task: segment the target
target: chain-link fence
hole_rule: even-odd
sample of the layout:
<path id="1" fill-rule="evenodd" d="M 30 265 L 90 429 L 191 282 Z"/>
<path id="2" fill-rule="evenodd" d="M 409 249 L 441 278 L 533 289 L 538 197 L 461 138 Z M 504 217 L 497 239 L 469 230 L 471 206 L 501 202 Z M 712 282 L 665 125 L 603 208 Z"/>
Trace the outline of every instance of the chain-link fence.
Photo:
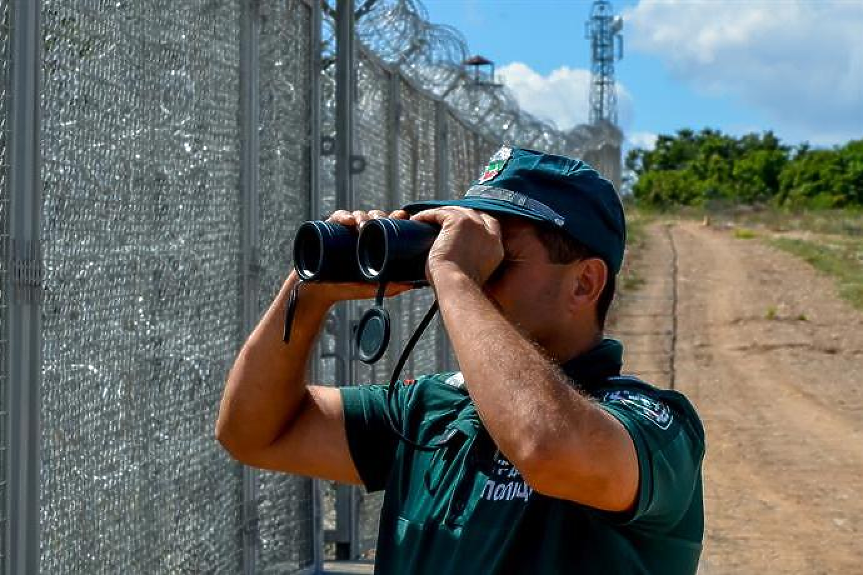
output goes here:
<path id="1" fill-rule="evenodd" d="M 223 383 L 239 348 L 288 275 L 293 234 L 304 220 L 320 218 L 338 207 L 339 192 L 336 109 L 353 116 L 352 208 L 390 210 L 414 200 L 460 196 L 501 141 L 555 151 L 596 149 L 513 108 L 512 98 L 493 85 L 473 85 L 459 65 L 467 51 L 456 31 L 429 25 L 415 0 L 368 1 L 356 9 L 355 93 L 351 102 L 338 101 L 335 3 L 306 0 L 129 0 L 107 3 L 84 0 L 0 0 L 0 533 L 0 573 L 20 573 L 25 561 L 6 549 L 35 555 L 43 573 L 297 573 L 318 570 L 328 541 L 354 557 L 374 549 L 381 497 L 304 478 L 241 468 L 215 442 L 213 432 Z M 312 370 L 318 381 L 337 385 L 387 382 L 402 346 L 434 299 L 431 290 L 414 290 L 392 300 L 394 341 L 385 357 L 373 367 L 357 362 L 348 339 L 361 311 L 359 304 L 344 305 L 327 320 Z M 26 161 L 8 161 L 10 97 L 25 105 L 26 90 L 10 81 L 13 60 L 18 67 L 34 62 L 38 130 L 17 140 L 18 155 L 42 167 L 29 175 Z M 404 377 L 456 368 L 440 321 L 431 325 L 405 366 Z M 28 217 L 36 232 L 10 226 L 9 215 L 30 196 L 7 177 L 12 174 L 42 191 L 37 209 Z M 16 8 L 36 9 L 24 32 L 11 25 Z M 8 414 L 23 408 L 37 410 L 38 419 L 7 425 Z M 12 53 L 16 33 L 33 36 L 32 53 Z M 38 493 L 23 488 L 24 468 L 38 470 Z M 25 493 L 31 505 L 8 507 L 12 493 Z M 33 312 L 42 320 L 30 323 L 7 320 Z M 10 366 L 28 366 L 24 378 L 10 378 Z M 38 353 L 16 344 L 32 338 Z M 8 446 L 27 445 L 10 460 Z M 40 249 L 10 250 L 29 241 Z M 38 532 L 17 528 L 24 523 L 38 525 Z"/>
<path id="2" fill-rule="evenodd" d="M 310 5 L 299 0 L 263 0 L 259 7 L 260 37 L 259 96 L 260 180 L 258 187 L 260 222 L 258 237 L 255 243 L 260 252 L 260 288 L 258 296 L 258 311 L 267 309 L 287 276 L 291 263 L 289 258 L 293 238 L 299 225 L 311 217 L 310 142 L 311 134 L 311 94 L 312 72 L 309 65 L 312 49 L 312 11 Z M 257 479 L 257 533 L 260 550 L 258 570 L 263 573 L 286 573 L 313 566 L 315 557 L 314 546 L 313 484 L 311 479 L 261 471 Z"/>
<path id="3" fill-rule="evenodd" d="M 42 344 L 41 445 L 41 571 L 48 573 L 238 572 L 243 553 L 238 536 L 242 501 L 239 469 L 212 438 L 222 383 L 243 335 L 238 320 L 241 213 L 238 185 L 240 172 L 239 79 L 240 2 L 132 2 L 97 5 L 85 0 L 46 0 L 41 3 L 42 62 L 42 208 L 41 237 L 45 265 Z"/>

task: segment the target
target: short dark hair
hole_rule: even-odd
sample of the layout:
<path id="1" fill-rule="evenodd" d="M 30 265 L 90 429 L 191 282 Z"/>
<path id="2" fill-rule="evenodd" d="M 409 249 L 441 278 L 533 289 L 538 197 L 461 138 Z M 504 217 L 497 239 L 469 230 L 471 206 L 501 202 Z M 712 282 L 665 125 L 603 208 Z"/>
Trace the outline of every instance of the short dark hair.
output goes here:
<path id="1" fill-rule="evenodd" d="M 547 251 L 550 263 L 567 264 L 593 257 L 599 257 L 592 250 L 563 231 L 554 227 L 543 225 L 535 225 L 536 235 Z M 607 280 L 598 299 L 596 308 L 598 325 L 601 330 L 604 328 L 609 309 L 614 298 L 616 286 L 616 278 L 607 262 L 606 266 L 608 270 Z"/>

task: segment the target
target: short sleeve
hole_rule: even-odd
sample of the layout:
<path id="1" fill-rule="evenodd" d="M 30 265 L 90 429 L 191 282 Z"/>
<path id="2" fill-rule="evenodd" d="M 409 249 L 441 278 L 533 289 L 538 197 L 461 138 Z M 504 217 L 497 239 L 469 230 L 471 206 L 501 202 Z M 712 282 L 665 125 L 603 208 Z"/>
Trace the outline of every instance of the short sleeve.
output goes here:
<path id="1" fill-rule="evenodd" d="M 388 385 L 368 385 L 340 388 L 347 438 L 351 456 L 366 489 L 370 492 L 384 489 L 395 458 L 397 443 L 397 438 L 390 426 L 390 421 L 386 414 L 391 413 L 393 424 L 400 428 L 406 391 L 404 385 L 399 382 L 395 391 L 393 401 L 395 409 L 390 410 L 387 400 Z"/>
<path id="2" fill-rule="evenodd" d="M 617 390 L 605 394 L 599 405 L 620 421 L 630 434 L 636 449 L 640 475 L 638 500 L 635 509 L 626 515 L 617 514 L 616 519 L 622 523 L 660 529 L 670 528 L 677 524 L 690 507 L 696 488 L 700 485 L 701 467 L 704 451 L 704 436 L 703 429 L 696 413 L 683 396 L 679 396 L 685 404 L 682 408 L 677 402 L 669 403 L 659 397 L 633 390 Z"/>

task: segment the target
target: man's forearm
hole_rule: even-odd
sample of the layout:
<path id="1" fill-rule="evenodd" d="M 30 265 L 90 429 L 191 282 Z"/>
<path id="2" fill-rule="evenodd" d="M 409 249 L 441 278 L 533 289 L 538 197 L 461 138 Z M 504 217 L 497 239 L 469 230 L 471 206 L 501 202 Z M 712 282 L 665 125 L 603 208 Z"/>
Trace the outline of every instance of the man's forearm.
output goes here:
<path id="1" fill-rule="evenodd" d="M 471 396 L 486 427 L 500 449 L 515 465 L 527 464 L 542 457 L 542 450 L 561 434 L 572 431 L 571 427 L 590 418 L 579 418 L 580 413 L 591 409 L 589 401 L 567 383 L 559 368 L 509 322 L 471 279 L 457 272 L 447 272 L 434 278 L 441 312 Z"/>
<path id="2" fill-rule="evenodd" d="M 295 314 L 289 345 L 283 342 L 284 312 L 291 290 L 298 280 L 293 272 L 283 285 L 278 295 L 242 348 L 229 373 L 221 402 L 216 430 L 217 437 L 228 450 L 237 451 L 265 447 L 277 439 L 298 412 L 306 395 L 306 369 L 311 350 L 330 306 L 311 298 L 301 298 Z"/>

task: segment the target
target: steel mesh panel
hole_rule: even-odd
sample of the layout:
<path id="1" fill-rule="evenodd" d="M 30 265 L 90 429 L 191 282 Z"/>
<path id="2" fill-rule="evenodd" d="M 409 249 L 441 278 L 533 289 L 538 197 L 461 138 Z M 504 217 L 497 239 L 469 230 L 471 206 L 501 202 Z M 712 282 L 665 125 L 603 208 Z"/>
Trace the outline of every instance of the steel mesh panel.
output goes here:
<path id="1" fill-rule="evenodd" d="M 401 101 L 401 116 L 399 126 L 399 168 L 401 203 L 434 198 L 436 191 L 435 168 L 435 102 L 417 92 L 404 80 L 400 87 Z M 437 322 L 433 322 L 425 332 L 412 353 L 406 369 L 406 377 L 433 373 L 437 372 L 435 335 L 437 330 Z M 402 332 L 406 339 L 411 335 L 434 300 L 434 295 L 431 289 L 409 291 L 404 297 L 405 303 L 402 307 Z"/>
<path id="2" fill-rule="evenodd" d="M 400 149 L 399 153 L 402 202 L 435 199 L 434 159 L 435 155 L 435 109 L 434 101 L 424 96 L 415 90 L 403 80 L 400 87 L 401 101 L 401 120 L 399 126 Z"/>
<path id="3" fill-rule="evenodd" d="M 449 197 L 456 198 L 463 196 L 470 184 L 475 179 L 482 166 L 478 165 L 475 151 L 472 145 L 473 139 L 472 135 L 464 125 L 450 113 L 447 113 L 447 151 L 449 173 L 448 184 L 448 190 Z"/>
<path id="4" fill-rule="evenodd" d="M 260 3 L 260 173 L 259 177 L 260 221 L 258 242 L 260 253 L 260 280 L 259 309 L 261 313 L 269 307 L 291 269 L 292 244 L 297 228 L 309 215 L 309 187 L 310 83 L 309 56 L 311 21 L 310 7 L 302 0 L 266 0 Z M 312 480 L 303 477 L 262 471 L 258 475 L 258 516 L 259 568 L 261 573 L 288 573 L 310 566 L 314 560 L 314 529 L 312 507 Z"/>
<path id="5" fill-rule="evenodd" d="M 336 135 L 335 118 L 336 106 L 336 87 L 334 54 L 322 54 L 322 67 L 320 75 L 320 110 L 321 132 L 322 138 L 332 138 L 333 144 Z M 320 156 L 319 175 L 319 186 L 321 213 L 316 215 L 323 219 L 337 209 L 347 209 L 347 206 L 336 206 L 335 153 Z M 322 18 L 322 34 L 324 38 L 333 37 L 335 33 L 333 21 L 329 18 Z"/>
<path id="6" fill-rule="evenodd" d="M 356 143 L 354 147 L 354 152 L 364 156 L 366 163 L 364 171 L 354 177 L 354 182 L 357 208 L 365 210 L 374 209 L 395 210 L 388 200 L 388 160 L 391 153 L 391 146 L 387 139 L 388 131 L 388 74 L 369 59 L 361 50 L 357 59 L 358 65 L 357 102 L 355 120 Z"/>
<path id="7" fill-rule="evenodd" d="M 240 267 L 238 72 L 239 1 L 208 0 L 96 3 L 84 0 L 44 0 L 41 9 L 44 44 L 42 91 L 43 223 L 42 236 L 45 270 L 42 412 L 41 565 L 44 573 L 237 573 L 241 568 L 241 485 L 238 468 L 212 438 L 222 385 L 240 342 Z"/>
<path id="8" fill-rule="evenodd" d="M 380 521 L 380 516 L 384 498 L 384 491 L 372 493 L 366 493 L 364 489 L 359 489 L 359 508 L 358 521 L 359 543 L 358 541 L 359 554 L 364 557 L 372 556 L 376 547 Z"/>
<path id="9" fill-rule="evenodd" d="M 8 273 L 6 268 L 8 259 L 7 253 L 10 233 L 8 215 L 10 204 L 10 191 L 8 187 L 8 160 L 6 152 L 6 144 L 9 135 L 7 131 L 7 105 L 9 90 L 8 75 L 10 67 L 10 35 L 11 7 L 6 0 L 0 0 L 0 573 L 6 573 L 6 544 L 7 522 L 6 495 L 7 460 L 7 443 L 8 409 L 7 405 L 8 369 L 6 364 L 8 352 L 8 319 Z"/>

